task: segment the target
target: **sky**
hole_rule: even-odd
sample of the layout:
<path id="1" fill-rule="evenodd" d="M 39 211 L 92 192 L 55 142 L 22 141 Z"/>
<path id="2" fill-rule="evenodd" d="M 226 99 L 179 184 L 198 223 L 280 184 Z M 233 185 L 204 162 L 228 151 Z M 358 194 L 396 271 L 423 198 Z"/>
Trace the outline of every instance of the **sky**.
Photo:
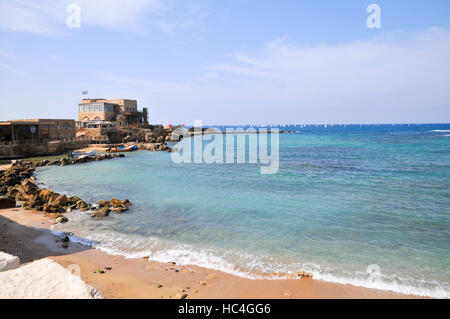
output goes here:
<path id="1" fill-rule="evenodd" d="M 320 0 L 312 1 L 290 0 L 196 0 L 192 1 L 160 0 L 15 0 L 0 0 L 0 120 L 31 118 L 76 118 L 82 91 L 88 90 L 90 98 L 120 98 L 137 99 L 139 108 L 148 107 L 151 124 L 193 124 L 193 120 L 202 120 L 205 125 L 355 123 L 450 123 L 450 0 L 370 0 Z M 369 28 L 367 6 L 377 4 L 380 9 L 380 28 Z M 67 20 L 72 13 L 67 7 L 74 4 L 80 9 L 81 27 L 68 28 Z"/>

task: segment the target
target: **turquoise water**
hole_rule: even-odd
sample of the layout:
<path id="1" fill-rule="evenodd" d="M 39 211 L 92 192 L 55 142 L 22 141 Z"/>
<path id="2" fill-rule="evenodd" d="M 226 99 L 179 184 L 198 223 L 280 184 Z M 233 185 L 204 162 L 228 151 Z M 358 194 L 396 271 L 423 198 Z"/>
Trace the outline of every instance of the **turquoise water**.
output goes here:
<path id="1" fill-rule="evenodd" d="M 259 164 L 174 164 L 169 153 L 136 152 L 127 154 L 126 158 L 71 166 L 41 168 L 37 174 L 38 180 L 56 191 L 79 196 L 91 202 L 117 197 L 130 199 L 134 205 L 130 212 L 100 221 L 91 218 L 88 213 L 70 212 L 70 223 L 58 226 L 57 230 L 74 232 L 78 238 L 88 239 L 92 245 L 111 253 L 135 257 L 149 256 L 158 261 L 175 261 L 180 264 L 195 264 L 253 278 L 265 275 L 286 278 L 300 270 L 311 271 L 317 279 L 435 297 L 450 297 L 450 125 L 392 126 L 377 126 L 289 127 L 300 133 L 280 135 L 280 166 L 277 175 L 260 175 Z M 367 266 L 379 265 L 380 275 L 369 276 Z"/>

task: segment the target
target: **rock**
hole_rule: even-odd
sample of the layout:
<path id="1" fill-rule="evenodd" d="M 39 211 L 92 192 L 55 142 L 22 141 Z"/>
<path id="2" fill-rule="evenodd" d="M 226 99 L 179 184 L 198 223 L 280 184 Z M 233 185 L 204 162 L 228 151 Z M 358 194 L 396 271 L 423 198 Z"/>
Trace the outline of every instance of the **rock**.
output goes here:
<path id="1" fill-rule="evenodd" d="M 53 205 L 56 206 L 66 206 L 68 201 L 67 200 L 67 196 L 62 194 L 54 193 L 50 198 L 48 202 Z"/>
<path id="2" fill-rule="evenodd" d="M 42 210 L 49 213 L 61 213 L 65 212 L 64 208 L 60 207 L 61 206 L 56 206 L 52 204 L 44 204 Z"/>
<path id="3" fill-rule="evenodd" d="M 69 242 L 70 240 L 69 236 L 65 235 L 67 236 L 63 236 L 61 239 L 61 242 Z"/>
<path id="4" fill-rule="evenodd" d="M 110 211 L 115 213 L 119 213 L 120 214 L 130 209 L 126 207 L 112 207 L 111 209 L 110 207 Z"/>
<path id="5" fill-rule="evenodd" d="M 76 196 L 69 196 L 67 199 L 67 203 L 70 205 L 76 205 L 77 202 L 81 200 L 82 199 Z"/>
<path id="6" fill-rule="evenodd" d="M 30 198 L 31 197 L 26 194 L 27 193 L 23 193 L 20 191 L 16 193 L 15 194 L 14 199 L 15 197 L 16 202 L 27 202 Z M 20 185 L 18 186 L 16 185 L 17 188 L 21 187 L 20 186 Z"/>
<path id="7" fill-rule="evenodd" d="M 19 257 L 13 256 L 6 253 L 0 251 L 0 272 L 6 271 L 18 268 L 20 263 Z"/>
<path id="8" fill-rule="evenodd" d="M 112 199 L 110 202 L 110 203 L 113 209 L 114 207 L 114 212 L 116 212 L 120 213 L 129 209 L 130 206 L 132 205 L 130 201 L 127 199 L 121 201 L 117 199 Z"/>
<path id="9" fill-rule="evenodd" d="M 29 178 L 28 180 L 24 180 L 21 184 L 22 188 L 25 192 L 27 194 L 32 195 L 32 194 L 34 195 L 38 189 L 38 188 Z"/>
<path id="10" fill-rule="evenodd" d="M 5 185 L 1 186 L 0 187 L 0 194 L 6 194 L 8 190 L 8 187 Z"/>
<path id="11" fill-rule="evenodd" d="M 110 209 L 107 207 L 100 207 L 99 209 L 94 212 L 94 213 L 90 216 L 99 218 L 98 217 L 102 218 L 108 216 L 109 214 Z"/>
<path id="12" fill-rule="evenodd" d="M 113 198 L 110 202 L 110 205 L 113 207 L 118 207 L 120 203 L 120 202 L 119 200 L 114 198 L 114 200 Z"/>
<path id="13" fill-rule="evenodd" d="M 45 202 L 48 202 L 51 197 L 53 194 L 54 193 L 50 190 L 46 189 L 41 189 L 38 194 L 38 198 Z"/>
<path id="14" fill-rule="evenodd" d="M 14 176 L 10 177 L 7 177 L 3 179 L 3 181 L 4 185 L 11 186 L 13 186 L 20 183 L 20 179 L 18 177 Z"/>
<path id="15" fill-rule="evenodd" d="M 120 202 L 120 204 L 123 208 L 124 207 L 130 207 L 132 205 L 130 201 L 127 199 L 123 200 Z"/>
<path id="16" fill-rule="evenodd" d="M 110 206 L 110 202 L 108 200 L 104 200 L 102 201 L 101 201 L 98 203 L 99 207 L 107 207 L 109 208 Z"/>
<path id="17" fill-rule="evenodd" d="M 68 248 L 69 247 L 69 243 L 67 242 L 63 242 L 61 245 L 62 248 Z"/>
<path id="18" fill-rule="evenodd" d="M 67 217 L 61 216 L 62 217 L 57 217 L 54 222 L 55 224 L 64 223 L 68 222 L 69 221 Z"/>
<path id="19" fill-rule="evenodd" d="M 26 204 L 26 207 L 32 208 L 36 208 L 42 204 L 42 203 L 38 197 L 38 196 L 35 195 L 30 197 Z"/>
<path id="20" fill-rule="evenodd" d="M 76 204 L 75 208 L 81 211 L 84 211 L 89 209 L 89 205 L 87 203 L 80 199 L 80 200 L 76 202 Z"/>
<path id="21" fill-rule="evenodd" d="M 0 209 L 3 209 L 12 208 L 16 207 L 16 203 L 15 199 L 5 196 L 0 196 Z"/>
<path id="22" fill-rule="evenodd" d="M 25 191 L 20 184 L 12 187 L 8 188 L 7 195 L 8 197 L 13 198 L 17 198 L 18 193 L 19 194 L 22 195 L 26 195 L 26 193 Z M 18 200 L 20 200 L 20 197 L 22 196 L 19 196 Z"/>
<path id="23" fill-rule="evenodd" d="M 188 296 L 188 294 L 184 293 L 180 293 L 176 295 L 176 298 L 179 299 L 186 299 Z"/>
<path id="24" fill-rule="evenodd" d="M 154 283 L 156 282 L 152 283 L 152 286 L 155 288 L 161 288 L 164 286 L 162 284 L 158 283 Z"/>
<path id="25" fill-rule="evenodd" d="M 166 144 L 162 144 L 160 147 L 161 152 L 162 151 L 165 151 L 169 149 L 169 148 Z"/>
<path id="26" fill-rule="evenodd" d="M 297 274 L 299 277 L 312 278 L 313 276 L 312 274 L 304 271 L 298 271 Z"/>

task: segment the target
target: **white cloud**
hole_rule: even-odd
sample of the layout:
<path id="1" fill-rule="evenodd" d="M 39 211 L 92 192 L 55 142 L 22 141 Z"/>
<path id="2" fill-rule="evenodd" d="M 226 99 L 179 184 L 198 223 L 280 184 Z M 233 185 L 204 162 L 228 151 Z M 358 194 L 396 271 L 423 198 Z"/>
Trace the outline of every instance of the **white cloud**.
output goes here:
<path id="1" fill-rule="evenodd" d="M 164 82 L 150 74 L 146 75 L 139 71 L 126 74 L 116 74 L 101 72 L 92 72 L 103 84 L 99 94 L 103 96 L 127 95 L 138 99 L 141 105 L 150 106 L 152 122 L 176 122 L 191 123 L 196 119 L 202 119 L 205 124 L 257 123 L 358 123 L 415 122 L 450 122 L 450 33 L 446 30 L 434 28 L 419 34 L 407 35 L 403 34 L 370 40 L 332 45 L 301 46 L 285 37 L 264 44 L 260 50 L 235 53 L 214 65 L 207 65 L 199 69 L 198 78 L 180 76 Z"/>
<path id="2" fill-rule="evenodd" d="M 202 119 L 207 123 L 236 123 L 236 121 L 249 123 L 280 122 L 339 123 L 424 122 L 450 121 L 450 34 L 447 30 L 434 28 L 422 33 L 405 36 L 405 34 L 370 40 L 332 45 L 301 46 L 285 37 L 267 43 L 260 50 L 234 53 L 230 61 L 204 67 L 206 72 L 195 80 L 180 79 L 163 83 L 156 79 L 136 80 L 125 78 L 125 82 L 146 86 L 142 91 L 137 86 L 129 88 L 147 104 L 161 106 L 155 115 L 160 120 L 170 119 L 188 122 L 195 119 Z"/>
<path id="3" fill-rule="evenodd" d="M 30 76 L 27 73 L 16 67 L 11 65 L 11 63 L 16 63 L 21 60 L 19 57 L 12 53 L 6 51 L 0 50 L 0 70 L 5 71 L 11 75 L 22 77 L 26 77 Z M 7 62 L 1 61 L 3 60 L 7 60 Z"/>
<path id="4" fill-rule="evenodd" d="M 425 32 L 413 35 L 398 34 L 384 38 L 332 45 L 301 46 L 285 37 L 266 43 L 262 49 L 255 51 L 233 53 L 231 62 L 207 66 L 207 70 L 214 70 L 220 77 L 210 80 L 210 86 L 221 82 L 221 90 L 231 92 L 224 104 L 233 105 L 237 103 L 248 110 L 252 109 L 266 114 L 275 113 L 269 118 L 287 119 L 290 113 L 311 121 L 315 119 L 344 122 L 346 114 L 349 122 L 364 117 L 366 122 L 377 121 L 386 121 L 391 117 L 399 121 L 406 121 L 414 117 L 418 120 L 444 119 L 450 121 L 450 34 L 447 29 L 431 28 Z M 241 88 L 236 93 L 236 86 Z"/>
<path id="5" fill-rule="evenodd" d="M 0 50 L 0 56 L 3 57 L 14 60 L 18 60 L 19 59 L 15 54 L 5 51 Z"/>
<path id="6" fill-rule="evenodd" d="M 149 24 L 155 26 L 165 32 L 173 34 L 176 30 L 181 29 L 201 26 L 207 15 L 207 9 L 201 6 L 192 4 L 182 4 L 175 5 L 167 0 L 63 0 L 59 1 L 49 0 L 17 0 L 13 2 L 0 2 L 0 31 L 25 32 L 43 35 L 54 35 L 66 31 L 66 20 L 68 15 L 66 11 L 68 4 L 76 4 L 80 6 L 82 27 L 93 26 L 117 29 L 127 29 L 141 31 Z"/>
<path id="7" fill-rule="evenodd" d="M 180 30 L 193 28 L 197 28 L 201 29 L 204 28 L 204 22 L 209 14 L 206 6 L 197 3 L 181 2 L 174 3 L 173 1 L 166 1 L 165 6 L 151 17 L 151 23 L 163 31 L 169 34 L 174 34 Z"/>
<path id="8" fill-rule="evenodd" d="M 22 77 L 28 77 L 29 75 L 25 72 L 17 68 L 4 63 L 0 62 L 0 69 L 1 69 L 7 72 L 12 75 Z"/>
<path id="9" fill-rule="evenodd" d="M 51 34 L 55 32 L 54 23 L 54 11 L 56 11 L 54 5 L 48 1 L 43 1 L 36 3 L 29 1 L 18 1 L 14 2 L 4 2 L 0 3 L 0 31 L 27 32 L 38 34 Z"/>
<path id="10" fill-rule="evenodd" d="M 141 23 L 146 13 L 153 13 L 158 12 L 164 9 L 164 6 L 157 0 L 94 0 L 79 0 L 75 1 L 69 1 L 77 4 L 81 7 L 82 23 L 89 25 L 114 28 L 134 27 Z"/>

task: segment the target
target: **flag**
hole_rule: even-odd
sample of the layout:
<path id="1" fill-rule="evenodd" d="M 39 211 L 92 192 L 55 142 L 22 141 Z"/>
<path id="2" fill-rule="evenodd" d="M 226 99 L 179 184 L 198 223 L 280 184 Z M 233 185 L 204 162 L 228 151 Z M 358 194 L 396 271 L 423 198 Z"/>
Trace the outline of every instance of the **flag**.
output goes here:
<path id="1" fill-rule="evenodd" d="M 83 96 L 84 95 L 87 95 L 88 93 L 88 91 L 82 91 Z"/>

